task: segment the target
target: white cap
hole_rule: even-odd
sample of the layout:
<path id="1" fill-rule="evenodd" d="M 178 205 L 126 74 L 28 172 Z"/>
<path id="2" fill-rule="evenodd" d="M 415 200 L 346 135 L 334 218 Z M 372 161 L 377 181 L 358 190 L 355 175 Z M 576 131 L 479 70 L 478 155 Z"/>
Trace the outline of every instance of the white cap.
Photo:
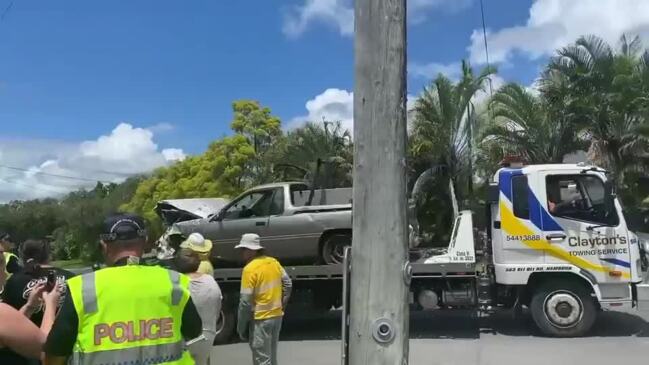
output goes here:
<path id="1" fill-rule="evenodd" d="M 192 233 L 180 246 L 180 248 L 187 248 L 199 253 L 203 253 L 210 252 L 212 248 L 212 243 L 210 240 L 206 240 L 200 233 Z"/>
<path id="2" fill-rule="evenodd" d="M 251 233 L 246 234 L 242 235 L 239 245 L 235 246 L 235 250 L 236 249 L 244 248 L 256 251 L 258 250 L 262 250 L 263 248 L 260 243 L 260 239 L 259 235 Z"/>

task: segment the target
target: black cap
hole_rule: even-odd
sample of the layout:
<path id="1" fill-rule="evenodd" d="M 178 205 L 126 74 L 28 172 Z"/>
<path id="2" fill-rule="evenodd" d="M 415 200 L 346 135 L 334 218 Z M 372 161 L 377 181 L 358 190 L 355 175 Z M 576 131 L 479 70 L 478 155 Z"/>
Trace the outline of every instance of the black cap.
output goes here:
<path id="1" fill-rule="evenodd" d="M 145 223 L 142 217 L 132 214 L 115 214 L 110 216 L 104 221 L 104 225 L 102 233 L 100 236 L 101 240 L 108 243 L 110 242 L 130 240 L 140 238 L 146 238 L 147 234 L 146 230 Z"/>

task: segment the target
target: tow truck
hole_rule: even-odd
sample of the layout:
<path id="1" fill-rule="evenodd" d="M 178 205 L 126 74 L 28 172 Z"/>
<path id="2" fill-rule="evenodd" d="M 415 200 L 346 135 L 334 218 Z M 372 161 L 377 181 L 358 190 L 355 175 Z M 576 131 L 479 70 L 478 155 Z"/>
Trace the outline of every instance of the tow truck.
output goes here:
<path id="1" fill-rule="evenodd" d="M 540 332 L 547 336 L 566 337 L 582 336 L 588 332 L 600 311 L 648 312 L 649 308 L 649 242 L 629 230 L 612 182 L 604 169 L 582 164 L 549 164 L 524 166 L 513 164 L 497 171 L 490 182 L 486 200 L 487 230 L 482 237 L 474 227 L 472 211 L 460 211 L 454 203 L 455 217 L 450 240 L 445 248 L 412 248 L 409 273 L 411 310 L 436 310 L 473 309 L 483 316 L 504 309 L 520 310 L 526 306 Z M 306 305 L 324 311 L 341 307 L 348 296 L 349 287 L 346 281 L 353 269 L 353 258 L 341 264 L 285 266 L 294 283 L 294 294 L 286 311 Z M 223 309 L 219 320 L 216 344 L 229 342 L 234 336 L 241 272 L 238 268 L 216 269 L 214 275 L 224 294 Z"/>

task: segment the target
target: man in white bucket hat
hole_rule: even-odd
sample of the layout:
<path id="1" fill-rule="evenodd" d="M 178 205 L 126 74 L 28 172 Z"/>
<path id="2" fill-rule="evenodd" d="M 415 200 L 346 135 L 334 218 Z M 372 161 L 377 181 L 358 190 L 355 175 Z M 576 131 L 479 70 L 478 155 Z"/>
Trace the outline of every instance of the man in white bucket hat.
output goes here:
<path id="1" fill-rule="evenodd" d="M 253 356 L 253 365 L 277 365 L 277 349 L 284 310 L 291 294 L 292 284 L 291 280 L 284 269 L 276 259 L 265 255 L 265 251 L 257 234 L 243 234 L 239 245 L 234 248 L 239 249 L 246 264 L 243 270 L 241 285 L 237 330 L 242 340 L 248 340 Z"/>
<path id="2" fill-rule="evenodd" d="M 209 257 L 212 249 L 213 245 L 211 241 L 206 239 L 199 233 L 192 233 L 185 241 L 181 243 L 180 248 L 183 249 L 188 249 L 197 253 L 200 260 L 200 264 L 197 272 L 208 275 L 213 276 L 214 269 Z"/>

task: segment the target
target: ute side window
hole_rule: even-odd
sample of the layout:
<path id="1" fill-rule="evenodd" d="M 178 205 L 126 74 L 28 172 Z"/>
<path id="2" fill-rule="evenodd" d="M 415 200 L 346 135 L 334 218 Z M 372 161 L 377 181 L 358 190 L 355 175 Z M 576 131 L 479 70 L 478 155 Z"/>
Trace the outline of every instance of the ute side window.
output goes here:
<path id="1" fill-rule="evenodd" d="M 295 206 L 301 206 L 305 205 L 307 199 L 310 193 L 309 187 L 305 184 L 292 184 L 290 187 L 290 194 L 291 204 Z"/>
<path id="2" fill-rule="evenodd" d="M 619 221 L 617 214 L 615 210 L 610 211 L 606 204 L 605 189 L 603 181 L 598 177 L 591 175 L 555 175 L 546 177 L 546 184 L 548 207 L 548 211 L 555 216 L 606 225 L 617 225 Z"/>
<path id="3" fill-rule="evenodd" d="M 512 176 L 512 188 L 513 212 L 516 217 L 528 220 L 530 219 L 530 213 L 528 195 L 528 180 L 526 175 Z"/>
<path id="4" fill-rule="evenodd" d="M 269 209 L 269 213 L 272 217 L 274 215 L 281 215 L 284 211 L 284 192 L 283 188 L 279 188 L 275 190 Z"/>
<path id="5" fill-rule="evenodd" d="M 253 192 L 242 197 L 228 208 L 225 212 L 224 216 L 224 220 L 231 220 L 248 218 L 268 216 L 272 198 L 273 196 L 273 190 L 268 190 L 262 191 Z"/>

